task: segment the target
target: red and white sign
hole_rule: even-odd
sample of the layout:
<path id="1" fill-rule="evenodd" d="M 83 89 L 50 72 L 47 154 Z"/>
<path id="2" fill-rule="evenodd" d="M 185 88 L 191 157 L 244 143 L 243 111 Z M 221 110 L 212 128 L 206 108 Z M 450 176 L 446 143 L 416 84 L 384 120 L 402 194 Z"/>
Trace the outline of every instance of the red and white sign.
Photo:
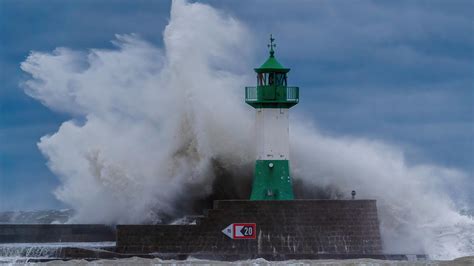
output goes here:
<path id="1" fill-rule="evenodd" d="M 235 223 L 231 224 L 223 230 L 221 231 L 231 239 L 255 239 L 256 237 L 256 224 L 254 223 Z"/>

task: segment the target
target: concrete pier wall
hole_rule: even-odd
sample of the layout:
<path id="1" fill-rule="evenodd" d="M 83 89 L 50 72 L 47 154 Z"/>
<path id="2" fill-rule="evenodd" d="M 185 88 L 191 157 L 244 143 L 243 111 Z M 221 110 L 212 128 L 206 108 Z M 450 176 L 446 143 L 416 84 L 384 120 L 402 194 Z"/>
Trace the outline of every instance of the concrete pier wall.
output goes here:
<path id="1" fill-rule="evenodd" d="M 0 224 L 0 243 L 35 243 L 58 242 L 92 242 L 115 241 L 115 227 L 106 225 L 94 224 Z"/>
<path id="2" fill-rule="evenodd" d="M 300 254 L 367 254 L 382 254 L 382 245 L 377 214 L 376 202 L 372 200 L 304 200 L 282 201 L 259 201 L 228 200 L 224 201 L 215 201 L 213 209 L 209 210 L 195 225 L 117 225 L 117 252 L 126 253 L 147 253 L 151 252 L 177 254 L 211 254 L 215 256 L 233 256 L 246 258 L 259 257 L 267 257 L 273 253 L 283 258 L 288 258 Z M 231 223 L 256 223 L 256 239 L 232 239 L 220 232 Z"/>

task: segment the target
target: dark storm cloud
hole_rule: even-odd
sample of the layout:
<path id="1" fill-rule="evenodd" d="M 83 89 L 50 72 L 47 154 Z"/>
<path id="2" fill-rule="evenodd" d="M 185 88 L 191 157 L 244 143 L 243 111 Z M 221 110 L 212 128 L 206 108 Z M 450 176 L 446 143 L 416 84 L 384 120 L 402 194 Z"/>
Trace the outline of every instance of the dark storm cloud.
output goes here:
<path id="1" fill-rule="evenodd" d="M 300 115 L 310 117 L 328 134 L 370 137 L 405 146 L 410 160 L 433 163 L 462 169 L 474 176 L 474 38 L 474 1 L 301 1 L 266 1 L 262 0 L 224 1 L 205 1 L 242 21 L 253 31 L 254 41 L 240 44 L 255 46 L 255 66 L 265 59 L 268 34 L 273 33 L 277 39 L 277 57 L 286 66 L 291 67 L 290 83 L 301 86 L 301 104 L 293 110 Z M 18 147 L 19 151 L 33 155 L 31 159 L 34 164 L 45 164 L 35 145 L 44 130 L 38 130 L 28 134 L 14 134 L 36 122 L 57 126 L 64 120 L 25 95 L 17 85 L 24 79 L 19 66 L 31 50 L 50 51 L 59 46 L 82 49 L 111 47 L 110 41 L 116 33 L 137 33 L 158 46 L 162 46 L 161 35 L 169 16 L 169 2 L 159 1 L 0 1 L 0 78 L 1 82 L 0 95 L 2 142 L 0 149 L 3 164 L 1 186 L 23 193 L 25 188 L 14 181 L 24 165 L 13 161 L 17 153 L 8 145 L 3 145 L 6 139 L 12 143 L 29 143 Z M 31 169 L 31 179 L 46 182 L 51 190 L 54 184 L 45 181 L 51 176 L 45 166 Z M 28 180 L 27 173 L 23 171 L 19 180 Z M 43 180 L 35 176 L 36 171 L 42 173 Z"/>
<path id="2" fill-rule="evenodd" d="M 473 141 L 474 63 L 474 2 L 470 1 L 271 1 L 245 1 L 229 5 L 210 1 L 243 20 L 258 33 L 259 43 L 263 43 L 270 32 L 277 36 L 277 55 L 285 65 L 292 67 L 291 82 L 302 86 L 302 112 L 313 117 L 322 128 L 336 134 L 366 136 L 404 143 L 422 151 L 428 159 L 447 166 L 460 167 L 473 172 L 474 145 Z M 266 47 L 262 45 L 258 48 L 263 52 Z"/>

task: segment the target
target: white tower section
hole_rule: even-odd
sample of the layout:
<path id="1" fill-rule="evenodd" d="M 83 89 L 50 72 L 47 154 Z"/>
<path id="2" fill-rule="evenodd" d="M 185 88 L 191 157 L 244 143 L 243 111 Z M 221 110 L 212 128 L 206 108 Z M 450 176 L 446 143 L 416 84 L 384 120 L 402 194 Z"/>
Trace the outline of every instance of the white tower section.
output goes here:
<path id="1" fill-rule="evenodd" d="M 285 108 L 258 108 L 256 114 L 256 120 L 257 160 L 289 160 L 289 109 Z"/>

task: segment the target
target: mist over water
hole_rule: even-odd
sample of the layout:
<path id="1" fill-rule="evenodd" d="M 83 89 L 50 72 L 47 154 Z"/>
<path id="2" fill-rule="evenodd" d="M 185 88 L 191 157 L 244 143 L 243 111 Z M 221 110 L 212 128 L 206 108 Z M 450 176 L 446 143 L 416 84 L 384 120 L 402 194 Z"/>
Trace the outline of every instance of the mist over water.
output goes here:
<path id="1" fill-rule="evenodd" d="M 163 222 L 200 210 L 214 198 L 248 198 L 255 154 L 254 143 L 254 110 L 243 102 L 244 86 L 254 84 L 251 33 L 243 23 L 207 5 L 173 1 L 170 21 L 163 34 L 165 47 L 159 48 L 134 35 L 118 35 L 114 41 L 115 49 L 93 49 L 83 52 L 60 47 L 49 53 L 33 52 L 20 67 L 32 76 L 24 85 L 26 93 L 56 111 L 69 113 L 73 119 L 64 122 L 56 133 L 41 138 L 38 147 L 47 158 L 49 167 L 63 183 L 55 191 L 56 197 L 77 211 L 70 223 L 152 223 Z M 424 252 L 435 258 L 449 259 L 474 253 L 474 220 L 460 214 L 448 191 L 460 191 L 468 176 L 461 171 L 430 165 L 408 165 L 401 149 L 374 140 L 347 137 L 343 138 L 324 135 L 303 118 L 293 116 L 290 132 L 292 174 L 295 180 L 296 194 L 301 198 L 347 198 L 352 190 L 356 190 L 358 198 L 377 199 L 385 252 Z"/>

